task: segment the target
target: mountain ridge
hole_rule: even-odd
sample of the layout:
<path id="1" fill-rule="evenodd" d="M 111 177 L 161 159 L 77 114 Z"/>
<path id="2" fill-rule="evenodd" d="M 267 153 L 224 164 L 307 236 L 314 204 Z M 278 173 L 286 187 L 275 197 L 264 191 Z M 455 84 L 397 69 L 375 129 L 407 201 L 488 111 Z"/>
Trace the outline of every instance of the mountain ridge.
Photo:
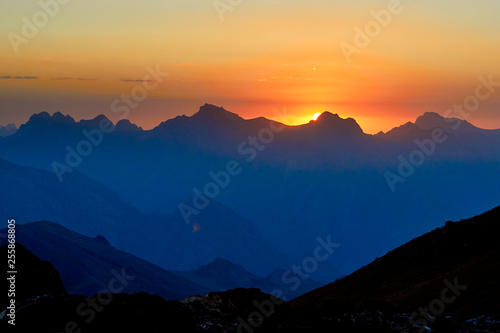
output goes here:
<path id="1" fill-rule="evenodd" d="M 315 239 L 332 235 L 340 244 L 342 239 L 348 240 L 337 254 L 327 262 L 344 275 L 419 234 L 441 225 L 444 216 L 454 219 L 472 216 L 500 200 L 500 190 L 492 180 L 497 178 L 500 139 L 479 133 L 459 135 L 447 134 L 446 141 L 441 143 L 432 142 L 432 131 L 424 132 L 419 138 L 408 137 L 403 140 L 390 140 L 362 133 L 357 129 L 342 135 L 315 129 L 322 121 L 301 126 L 277 128 L 262 118 L 244 120 L 228 115 L 238 125 L 212 127 L 199 120 L 196 128 L 191 128 L 191 117 L 179 117 L 168 122 L 171 129 L 156 133 L 149 131 L 117 131 L 104 135 L 100 144 L 94 146 L 79 124 L 63 126 L 54 130 L 44 126 L 36 133 L 23 135 L 19 133 L 0 139 L 0 158 L 16 164 L 47 170 L 40 179 L 32 178 L 32 184 L 23 183 L 22 178 L 6 177 L 5 184 L 11 184 L 11 193 L 5 188 L 0 208 L 31 220 L 54 220 L 80 229 L 95 220 L 105 221 L 95 226 L 111 228 L 126 220 L 132 230 L 146 231 L 136 226 L 129 214 L 116 221 L 118 215 L 108 211 L 113 205 L 102 206 L 90 190 L 65 192 L 77 173 L 96 181 L 112 191 L 130 206 L 138 210 L 137 216 L 164 228 L 183 202 L 214 219 L 213 227 L 230 224 L 226 217 L 234 215 L 223 209 L 213 214 L 192 204 L 193 198 L 199 194 L 220 203 L 234 212 L 243 226 L 253 225 L 258 232 L 251 234 L 262 244 L 272 244 L 275 249 L 289 258 L 304 258 L 316 247 Z M 274 268 L 267 260 L 275 256 L 266 256 L 256 262 L 268 263 L 255 270 L 246 253 L 238 258 L 208 237 L 196 246 L 205 249 L 196 254 L 188 248 L 171 249 L 177 256 L 161 258 L 149 249 L 149 243 L 140 248 L 137 244 L 127 250 L 141 257 L 169 269 L 191 269 L 196 266 L 165 265 L 188 255 L 195 265 L 207 264 L 219 256 L 241 264 L 253 273 L 265 274 Z M 210 224 L 193 234 L 193 224 L 186 228 L 182 217 L 174 216 L 179 227 L 171 227 L 173 240 L 198 238 L 210 229 Z M 16 205 L 6 205 L 14 194 L 20 199 L 39 187 L 48 191 L 37 190 L 38 200 L 47 204 L 29 211 Z M 71 165 L 75 173 L 65 175 L 60 184 L 52 167 L 54 162 Z M 263 247 L 252 247 L 251 237 L 240 229 L 233 228 L 253 253 L 262 253 Z M 387 171 L 403 179 L 396 184 L 396 196 L 391 190 L 384 175 Z M 95 206 L 110 214 L 83 219 L 71 213 L 70 206 L 85 217 L 94 211 Z M 162 245 L 157 235 L 145 233 L 152 243 Z M 229 176 L 227 165 L 236 165 L 238 172 Z M 114 245 L 121 240 L 100 231 Z M 217 240 L 228 235 L 228 231 L 220 227 L 218 236 Z M 344 123 L 338 116 L 324 114 L 335 122 Z M 386 218 L 379 223 L 370 223 L 382 213 Z M 73 163 L 78 152 L 83 152 L 78 163 Z M 26 214 L 42 211 L 36 219 Z M 223 108 L 215 107 L 215 112 L 227 113 Z M 51 186 L 39 180 L 51 178 Z M 465 199 L 461 193 L 477 193 Z M 93 150 L 87 154 L 83 148 L 90 146 Z M 354 244 L 366 244 L 362 251 Z M 57 194 L 57 200 L 48 200 L 53 194 Z M 168 235 L 168 229 L 162 229 L 161 235 Z M 102 216 L 112 217 L 107 222 Z M 57 214 L 54 202 L 58 202 Z"/>
<path id="2" fill-rule="evenodd" d="M 419 307 L 429 304 L 434 298 L 442 295 L 442 289 L 451 283 L 463 285 L 453 302 L 448 302 L 445 313 L 464 318 L 482 315 L 500 316 L 500 307 L 495 300 L 500 296 L 496 283 L 500 278 L 500 245 L 496 240 L 500 232 L 500 206 L 477 216 L 457 222 L 449 221 L 443 226 L 414 239 L 379 258 L 348 276 L 319 289 L 306 294 L 292 301 L 293 306 L 303 306 L 307 304 L 319 304 L 333 298 L 350 302 L 355 304 L 378 301 L 390 303 L 407 311 L 417 311 Z"/>
<path id="3" fill-rule="evenodd" d="M 132 125 L 135 130 L 139 129 L 146 132 L 154 131 L 163 128 L 172 121 L 178 122 L 187 120 L 196 121 L 221 122 L 243 122 L 262 121 L 271 122 L 272 120 L 261 116 L 256 118 L 245 119 L 237 114 L 220 107 L 206 103 L 196 113 L 191 116 L 180 115 L 162 122 L 152 129 L 147 131 L 125 119 L 120 120 L 116 125 L 120 122 L 126 121 L 128 125 Z M 500 129 L 486 130 L 475 126 L 466 120 L 454 117 L 452 118 L 447 118 L 435 112 L 425 112 L 419 116 L 413 124 L 424 130 L 432 129 L 436 127 L 442 127 L 449 131 L 453 124 L 463 123 L 461 131 L 471 132 L 475 132 L 479 130 L 488 131 L 500 131 Z M 350 117 L 342 118 L 337 114 L 329 111 L 325 111 L 319 116 L 317 120 L 312 120 L 307 123 L 291 126 L 276 122 L 282 126 L 291 128 L 302 127 L 308 125 L 321 124 L 321 126 L 332 125 L 334 129 L 343 129 L 342 124 L 356 132 L 363 131 L 355 119 Z M 74 124 L 82 126 L 98 127 L 98 122 L 103 119 L 109 120 L 106 116 L 102 114 L 90 119 L 84 119 L 77 121 L 72 117 L 68 115 L 64 115 L 60 112 L 56 112 L 52 115 L 44 111 L 42 112 L 33 114 L 25 125 L 31 122 L 47 121 L 57 123 Z M 392 129 L 386 133 L 406 125 L 413 122 L 409 121 L 408 122 Z"/>

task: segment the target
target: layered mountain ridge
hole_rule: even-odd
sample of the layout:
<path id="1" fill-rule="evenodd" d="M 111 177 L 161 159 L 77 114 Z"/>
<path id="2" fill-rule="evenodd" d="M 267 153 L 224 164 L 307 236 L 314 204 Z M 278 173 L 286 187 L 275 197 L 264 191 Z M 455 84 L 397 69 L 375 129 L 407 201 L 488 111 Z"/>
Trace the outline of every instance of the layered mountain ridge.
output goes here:
<path id="1" fill-rule="evenodd" d="M 10 177 L 7 172 L 0 206 L 6 214 L 20 217 L 20 223 L 44 220 L 53 221 L 89 236 L 103 235 L 113 245 L 167 269 L 193 270 L 218 258 L 225 258 L 255 274 L 264 276 L 276 270 L 286 269 L 279 263 L 300 263 L 315 250 L 318 237 L 330 237 L 342 246 L 325 262 L 329 269 L 318 268 L 316 280 L 333 279 L 351 272 L 379 256 L 419 235 L 442 225 L 442 220 L 468 218 L 488 209 L 500 201 L 500 189 L 491 179 L 498 177 L 500 137 L 490 130 L 458 131 L 471 127 L 464 122 L 456 131 L 445 129 L 446 140 L 433 143 L 433 126 L 458 122 L 428 113 L 421 119 L 384 134 L 366 135 L 353 119 L 343 119 L 331 113 L 324 113 L 317 121 L 299 126 L 288 126 L 263 118 L 246 120 L 222 108 L 206 104 L 192 117 L 182 116 L 167 121 L 152 130 L 145 131 L 126 120 L 121 120 L 112 132 L 98 134 L 98 123 L 109 121 L 103 116 L 87 121 L 75 121 L 64 115 L 43 113 L 35 116 L 16 133 L 0 139 L 0 158 L 16 165 L 3 168 L 17 177 Z M 20 203 L 25 193 L 36 193 L 28 204 L 32 206 L 39 200 L 48 204 L 25 209 L 10 198 L 14 194 Z M 53 165 L 68 165 L 73 171 L 63 172 L 61 184 Z M 22 171 L 13 169 L 20 165 L 38 170 L 24 169 L 32 183 L 23 181 Z M 236 250 L 224 245 L 224 239 L 234 239 Z M 390 186 L 386 176 L 389 171 L 398 181 Z M 132 237 L 135 233 L 149 241 L 142 244 Z M 189 211 L 188 224 L 182 213 L 181 205 Z M 91 212 L 105 205 L 103 216 Z M 180 246 L 171 245 L 165 256 L 166 240 Z M 155 245 L 163 250 L 159 253 L 150 250 Z M 93 230 L 87 221 L 97 221 Z M 138 225 L 141 220 L 146 222 L 145 228 Z M 462 193 L 477 193 L 472 198 Z M 200 204 L 200 194 L 207 199 Z M 83 190 L 70 190 L 73 185 Z"/>

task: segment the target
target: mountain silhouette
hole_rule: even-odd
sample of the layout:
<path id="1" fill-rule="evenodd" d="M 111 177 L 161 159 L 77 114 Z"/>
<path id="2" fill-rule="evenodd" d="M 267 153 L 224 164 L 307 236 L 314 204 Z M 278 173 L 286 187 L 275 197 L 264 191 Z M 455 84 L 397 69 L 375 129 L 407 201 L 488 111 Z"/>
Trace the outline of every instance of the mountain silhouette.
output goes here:
<path id="1" fill-rule="evenodd" d="M 34 255 L 20 243 L 17 243 L 15 249 L 15 256 L 17 261 L 16 266 L 18 272 L 15 277 L 15 292 L 17 300 L 24 300 L 30 298 L 34 298 L 41 295 L 47 294 L 60 297 L 68 294 L 62 283 L 59 273 L 50 262 L 42 260 Z M 0 247 L 0 253 L 7 257 L 9 249 L 7 245 L 2 244 Z M 0 308 L 4 310 L 8 305 L 7 298 L 4 296 L 0 302 Z M 11 271 L 5 263 L 2 268 L 6 271 Z M 10 290 L 10 284 L 3 282 L 3 286 L 8 286 L 6 290 Z M 3 313 L 0 317 L 4 317 Z"/>
<path id="2" fill-rule="evenodd" d="M 166 121 L 154 129 L 146 131 L 122 120 L 113 132 L 103 134 L 99 144 L 94 145 L 85 133 L 98 131 L 96 120 L 76 122 L 67 116 L 43 113 L 35 115 L 14 134 L 0 139 L 0 158 L 11 163 L 41 170 L 27 172 L 29 181 L 24 181 L 21 171 L 3 178 L 10 187 L 4 187 L 0 207 L 7 214 L 22 217 L 24 222 L 49 220 L 91 237 L 101 234 L 114 246 L 167 269 L 191 270 L 220 258 L 239 264 L 252 273 L 263 276 L 280 268 L 280 262 L 293 263 L 296 258 L 307 258 L 317 245 L 316 238 L 330 236 L 343 246 L 325 262 L 331 269 L 316 272 L 315 280 L 333 279 L 353 271 L 417 236 L 442 225 L 444 219 L 468 218 L 488 209 L 500 201 L 500 188 L 492 180 L 498 177 L 500 137 L 490 130 L 470 133 L 447 132 L 443 143 L 432 142 L 433 128 L 425 129 L 410 123 L 386 134 L 366 135 L 356 122 L 325 112 L 317 121 L 298 126 L 286 126 L 265 118 L 245 119 L 220 107 L 206 104 L 192 117 L 180 116 Z M 194 224 L 186 224 L 179 212 L 179 204 L 192 204 L 195 195 L 215 186 L 217 194 L 199 214 L 203 224 L 200 232 L 193 232 Z M 54 161 L 66 165 L 81 148 L 90 144 L 91 151 L 72 167 L 73 172 L 64 174 L 61 184 L 53 168 Z M 229 162 L 237 163 L 239 174 L 230 177 L 224 187 L 217 185 L 213 175 L 224 175 Z M 385 176 L 388 172 L 402 178 L 392 191 Z M 130 235 L 135 233 L 149 241 L 139 245 Z M 28 208 L 21 207 L 23 195 L 29 195 Z M 176 247 L 165 245 L 161 238 L 166 236 Z M 146 228 L 137 227 L 141 220 L 149 221 Z M 153 244 L 163 250 L 152 252 Z M 424 115 L 434 121 L 440 117 Z M 463 193 L 476 193 L 471 198 Z M 444 121 L 453 125 L 455 120 Z"/>
<path id="3" fill-rule="evenodd" d="M 0 125 L 0 137 L 5 137 L 14 134 L 18 129 L 16 125 L 14 124 L 9 124 L 5 126 Z"/>
<path id="4" fill-rule="evenodd" d="M 57 224 L 49 222 L 36 222 L 23 225 L 17 225 L 16 230 L 17 235 L 31 252 L 44 260 L 51 262 L 60 274 L 65 287 L 69 293 L 74 294 L 91 296 L 108 287 L 109 281 L 115 276 L 115 272 L 122 273 L 123 268 L 127 274 L 134 276 L 133 282 L 125 288 L 127 293 L 147 292 L 151 294 L 157 294 L 168 300 L 175 299 L 181 299 L 193 294 L 206 293 L 211 289 L 192 282 L 171 272 L 169 272 L 125 252 L 117 250 L 103 241 L 104 237 L 95 238 L 87 237 L 71 231 Z M 6 242 L 0 241 L 1 245 Z"/>
<path id="5" fill-rule="evenodd" d="M 417 118 L 415 125 L 423 129 L 427 130 L 431 130 L 435 128 L 440 128 L 444 129 L 447 133 L 453 133 L 457 135 L 462 135 L 471 133 L 496 134 L 496 135 L 500 134 L 500 130 L 484 130 L 477 127 L 473 125 L 469 122 L 465 120 L 456 117 L 450 118 L 446 118 L 436 113 L 432 112 L 426 112 L 425 114 Z"/>
<path id="6" fill-rule="evenodd" d="M 444 280 L 466 286 L 457 291 L 457 296 L 451 304 L 446 305 L 446 314 L 466 319 L 482 315 L 499 316 L 500 308 L 497 301 L 500 291 L 496 286 L 500 278 L 500 246 L 497 240 L 500 230 L 500 207 L 497 208 L 475 217 L 457 222 L 448 221 L 445 226 L 423 235 L 392 251 L 348 276 L 300 297 L 291 302 L 295 306 L 304 306 L 308 304 L 319 305 L 333 298 L 357 304 L 377 301 L 389 303 L 408 312 L 418 311 L 419 307 L 427 306 L 433 299 L 442 297 L 442 291 L 447 285 Z"/>
<path id="7" fill-rule="evenodd" d="M 326 111 L 321 114 L 317 119 L 309 122 L 309 125 L 314 128 L 319 128 L 326 131 L 335 132 L 341 134 L 363 134 L 363 130 L 361 128 L 353 118 L 348 118 L 344 119 L 339 116 L 330 112 Z"/>
<path id="8" fill-rule="evenodd" d="M 458 222 L 448 221 L 445 226 L 419 237 L 379 258 L 369 265 L 346 277 L 287 303 L 254 289 L 234 289 L 223 292 L 213 292 L 203 296 L 195 295 L 187 297 L 181 301 L 166 301 L 160 297 L 146 294 L 107 294 L 113 301 L 106 304 L 106 311 L 101 311 L 97 319 L 85 322 L 84 318 L 75 316 L 74 310 L 84 303 L 86 297 L 66 294 L 57 273 L 48 262 L 44 263 L 19 244 L 19 257 L 29 266 L 21 271 L 22 279 L 29 278 L 34 282 L 29 285 L 30 292 L 19 296 L 18 305 L 25 309 L 16 314 L 20 329 L 47 333 L 61 328 L 72 319 L 76 326 L 90 329 L 94 332 L 104 332 L 114 329 L 160 331 L 171 328 L 185 332 L 197 332 L 201 326 L 206 331 L 247 332 L 391 332 L 408 331 L 461 332 L 484 331 L 495 332 L 500 329 L 498 318 L 498 291 L 496 287 L 500 272 L 499 261 L 500 250 L 497 240 L 499 229 L 500 207 L 476 217 Z M 223 260 L 216 261 L 191 273 L 208 276 L 216 274 L 211 268 L 240 271 L 242 268 Z M 435 308 L 439 299 L 443 305 L 439 307 L 439 313 L 424 314 Z M 0 319 L 0 327 L 6 327 L 8 318 L 2 315 Z M 0 250 L 6 251 L 8 247 L 4 246 Z"/>

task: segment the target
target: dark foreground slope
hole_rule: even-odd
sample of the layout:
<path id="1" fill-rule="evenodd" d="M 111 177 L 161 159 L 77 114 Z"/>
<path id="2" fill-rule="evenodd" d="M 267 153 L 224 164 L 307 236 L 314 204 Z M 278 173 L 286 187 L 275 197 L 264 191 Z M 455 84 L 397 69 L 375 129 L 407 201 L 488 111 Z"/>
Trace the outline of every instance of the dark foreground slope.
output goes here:
<path id="1" fill-rule="evenodd" d="M 500 332 L 499 297 L 500 248 L 498 244 L 500 207 L 477 217 L 456 223 L 448 222 L 446 226 L 415 239 L 349 276 L 285 304 L 281 301 L 256 289 L 235 289 L 220 293 L 189 297 L 181 301 L 167 301 L 160 297 L 147 294 L 108 294 L 104 291 L 93 297 L 66 295 L 58 274 L 48 263 L 43 263 L 22 247 L 18 250 L 19 272 L 30 272 L 24 275 L 29 281 L 18 286 L 27 290 L 16 298 L 16 327 L 22 331 L 53 332 L 242 332 L 423 332 Z M 0 329 L 11 328 L 3 311 L 0 315 Z M 0 248 L 0 255 L 7 250 L 5 246 Z"/>
<path id="2" fill-rule="evenodd" d="M 448 284 L 445 279 L 455 285 L 455 279 L 461 287 L 455 300 L 446 306 L 444 314 L 460 317 L 471 317 L 482 315 L 500 316 L 500 283 L 500 207 L 476 217 L 458 222 L 448 222 L 445 226 L 419 237 L 379 258 L 367 266 L 344 278 L 300 297 L 291 303 L 295 306 L 310 304 L 320 304 L 331 298 L 341 299 L 353 303 L 360 303 L 372 301 L 385 301 L 406 311 L 414 311 L 421 307 L 426 307 L 432 300 L 441 298 L 442 291 Z M 452 298 L 453 294 L 444 294 L 448 298 Z"/>
<path id="3" fill-rule="evenodd" d="M 15 317 L 9 316 L 10 310 L 5 314 L 6 305 L 4 296 L 2 299 L 0 315 L 0 332 L 37 332 L 42 333 L 55 332 L 160 332 L 159 327 L 184 327 L 186 332 L 194 332 L 194 324 L 190 319 L 187 309 L 181 306 L 180 302 L 166 301 L 160 297 L 146 294 L 104 294 L 90 298 L 84 296 L 68 295 L 64 289 L 58 273 L 50 263 L 42 261 L 19 243 L 16 246 L 16 258 L 17 268 L 15 301 L 16 305 Z M 7 246 L 1 246 L 0 251 L 3 258 L 7 256 Z M 4 263 L 2 269 L 6 268 Z"/>
<path id="4" fill-rule="evenodd" d="M 252 302 L 268 300 L 269 296 L 256 289 L 235 289 L 222 293 L 211 293 L 205 296 L 194 296 L 181 301 L 167 301 L 159 296 L 144 293 L 130 294 L 111 294 L 104 291 L 92 297 L 66 294 L 58 273 L 50 263 L 42 261 L 20 244 L 16 244 L 17 266 L 17 283 L 15 327 L 7 322 L 12 320 L 4 311 L 8 305 L 3 300 L 0 304 L 0 332 L 35 332 L 39 333 L 58 332 L 91 332 L 95 333 L 124 332 L 235 332 L 237 328 L 237 319 L 254 310 Z M 7 246 L 0 246 L 0 253 L 4 258 L 7 254 Z M 115 287 L 120 285 L 116 282 Z M 4 263 L 2 269 L 6 268 Z"/>
<path id="5" fill-rule="evenodd" d="M 15 253 L 9 250 L 9 254 L 15 254 L 15 263 L 17 266 L 16 271 L 19 271 L 19 275 L 15 275 L 15 281 L 7 280 L 2 281 L 2 292 L 14 293 L 17 300 L 23 300 L 37 297 L 41 295 L 48 294 L 56 296 L 67 296 L 67 292 L 64 287 L 58 271 L 54 268 L 50 262 L 44 261 L 35 256 L 21 244 L 16 244 Z M 7 261 L 7 245 L 0 247 L 0 253 L 5 259 L 1 269 L 5 272 L 13 270 L 6 267 Z M 0 312 L 4 310 L 10 302 L 5 295 L 0 298 Z M 7 274 L 8 279 L 13 275 Z M 13 281 L 13 288 L 10 287 Z M 13 295 L 8 297 L 15 297 Z"/>
<path id="6" fill-rule="evenodd" d="M 419 237 L 379 258 L 367 266 L 344 278 L 295 299 L 267 320 L 264 326 L 265 332 L 403 332 L 500 332 L 500 306 L 498 300 L 500 296 L 500 244 L 498 240 L 500 233 L 500 207 L 479 216 L 459 222 L 447 222 L 445 226 Z"/>

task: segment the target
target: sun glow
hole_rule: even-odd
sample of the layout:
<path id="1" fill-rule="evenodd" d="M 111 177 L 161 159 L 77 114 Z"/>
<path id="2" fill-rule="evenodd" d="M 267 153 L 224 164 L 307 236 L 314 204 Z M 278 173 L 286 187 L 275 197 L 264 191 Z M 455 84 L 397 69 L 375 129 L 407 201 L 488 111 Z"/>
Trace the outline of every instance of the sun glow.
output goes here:
<path id="1" fill-rule="evenodd" d="M 319 116 L 321 116 L 322 113 L 318 113 L 314 114 L 312 119 L 315 121 L 317 120 Z"/>

